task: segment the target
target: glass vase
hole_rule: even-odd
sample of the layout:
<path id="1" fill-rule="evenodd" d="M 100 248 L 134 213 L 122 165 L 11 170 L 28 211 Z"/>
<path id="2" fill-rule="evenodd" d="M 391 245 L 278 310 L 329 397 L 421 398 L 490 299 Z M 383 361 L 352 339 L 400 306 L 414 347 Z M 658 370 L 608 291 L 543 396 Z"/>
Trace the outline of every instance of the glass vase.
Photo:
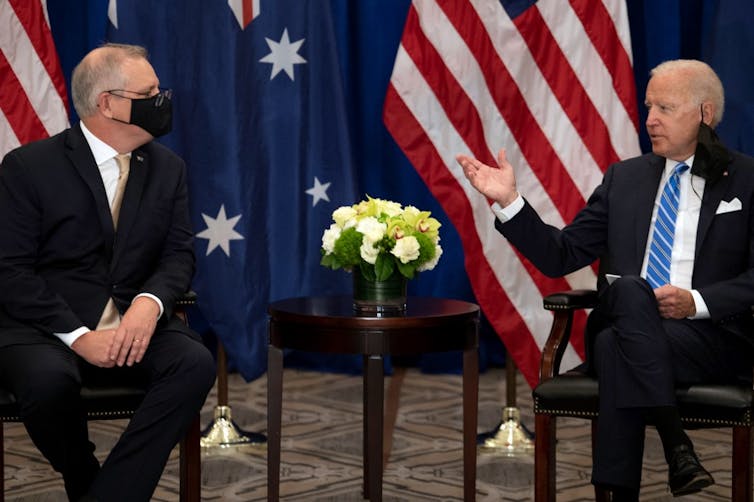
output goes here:
<path id="1" fill-rule="evenodd" d="M 356 314 L 364 316 L 391 316 L 402 315 L 406 310 L 407 278 L 399 273 L 394 273 L 384 281 L 371 281 L 364 277 L 358 269 L 353 271 L 353 307 Z"/>

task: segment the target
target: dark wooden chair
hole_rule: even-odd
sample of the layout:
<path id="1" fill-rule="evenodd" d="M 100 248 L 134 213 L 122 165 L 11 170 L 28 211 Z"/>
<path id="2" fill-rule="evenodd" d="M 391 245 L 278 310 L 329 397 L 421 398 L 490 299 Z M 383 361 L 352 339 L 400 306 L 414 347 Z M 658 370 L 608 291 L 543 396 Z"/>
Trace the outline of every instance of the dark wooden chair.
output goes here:
<path id="1" fill-rule="evenodd" d="M 84 387 L 81 392 L 89 420 L 108 420 L 130 418 L 141 402 L 145 394 L 144 390 L 134 387 Z M 201 472 L 200 423 L 198 414 L 180 444 L 180 501 L 185 502 L 199 502 L 201 497 Z M 0 388 L 0 451 L 0 487 L 0 502 L 4 502 L 4 422 L 21 422 L 14 396 L 5 389 Z M 186 322 L 185 307 L 195 304 L 196 295 L 192 292 L 184 296 L 178 303 L 176 310 L 178 315 Z"/>
<path id="2" fill-rule="evenodd" d="M 596 307 L 597 297 L 595 290 L 576 290 L 549 295 L 544 300 L 544 308 L 553 311 L 554 317 L 552 328 L 543 350 L 540 368 L 540 380 L 533 392 L 535 420 L 535 502 L 555 502 L 556 486 L 556 417 L 574 417 L 592 420 L 592 445 L 594 441 L 598 416 L 598 387 L 595 379 L 576 371 L 570 371 L 560 374 L 560 363 L 569 339 L 575 310 Z M 732 489 L 731 500 L 737 502 L 752 502 L 752 412 L 754 392 L 750 386 L 718 385 L 694 385 L 676 390 L 676 397 L 684 426 L 688 428 L 732 428 Z M 610 494 L 606 491 L 595 488 L 595 499 L 601 502 L 610 500 Z"/>

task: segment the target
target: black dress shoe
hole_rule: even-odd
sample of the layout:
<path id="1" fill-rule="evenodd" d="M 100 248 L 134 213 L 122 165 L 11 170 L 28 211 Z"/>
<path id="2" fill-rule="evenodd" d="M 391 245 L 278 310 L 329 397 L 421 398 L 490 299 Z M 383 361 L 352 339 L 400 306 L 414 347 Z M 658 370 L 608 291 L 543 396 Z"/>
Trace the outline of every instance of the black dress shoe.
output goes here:
<path id="1" fill-rule="evenodd" d="M 708 471 L 703 468 L 694 452 L 692 448 L 686 445 L 681 445 L 674 448 L 672 452 L 669 464 L 669 476 L 668 483 L 673 496 L 676 497 L 697 492 L 713 484 L 714 480 Z"/>

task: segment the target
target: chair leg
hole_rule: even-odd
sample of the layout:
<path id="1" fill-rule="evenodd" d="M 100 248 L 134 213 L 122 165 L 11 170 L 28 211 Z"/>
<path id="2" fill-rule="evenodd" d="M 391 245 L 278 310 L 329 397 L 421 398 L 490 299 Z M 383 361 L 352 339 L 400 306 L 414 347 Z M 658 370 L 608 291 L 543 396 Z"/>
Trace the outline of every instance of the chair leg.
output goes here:
<path id="1" fill-rule="evenodd" d="M 534 480 L 535 502 L 555 502 L 556 486 L 556 466 L 555 459 L 556 423 L 556 417 L 551 415 L 541 414 L 535 414 L 535 473 Z"/>
<path id="2" fill-rule="evenodd" d="M 752 478 L 752 428 L 744 426 L 733 427 L 732 442 L 733 457 L 732 460 L 732 491 L 731 500 L 737 502 L 752 502 L 752 491 L 753 487 Z"/>
<path id="3" fill-rule="evenodd" d="M 200 502 L 201 498 L 201 472 L 200 419 L 198 414 L 191 424 L 180 444 L 180 498 L 181 502 Z"/>

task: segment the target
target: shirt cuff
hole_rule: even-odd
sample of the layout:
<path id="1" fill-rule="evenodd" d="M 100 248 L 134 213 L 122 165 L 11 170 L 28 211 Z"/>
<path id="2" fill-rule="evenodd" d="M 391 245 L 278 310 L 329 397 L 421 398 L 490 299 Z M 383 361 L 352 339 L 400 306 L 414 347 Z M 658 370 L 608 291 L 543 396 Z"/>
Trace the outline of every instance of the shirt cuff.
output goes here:
<path id="1" fill-rule="evenodd" d="M 491 207 L 497 218 L 503 223 L 507 222 L 520 212 L 524 205 L 524 199 L 519 193 L 516 198 L 512 203 L 505 207 L 500 206 L 496 201 Z"/>
<path id="2" fill-rule="evenodd" d="M 88 327 L 83 326 L 69 333 L 55 333 L 53 334 L 62 341 L 69 347 L 73 346 L 72 345 L 79 337 L 88 332 L 91 331 Z"/>
<path id="3" fill-rule="evenodd" d="M 696 312 L 695 315 L 687 317 L 690 319 L 710 319 L 710 314 L 708 308 L 703 298 L 700 293 L 696 290 L 692 289 L 690 291 L 692 295 L 695 305 Z"/>
<path id="4" fill-rule="evenodd" d="M 158 305 L 159 309 L 159 314 L 157 318 L 159 319 L 163 315 L 164 311 L 164 309 L 163 304 L 159 298 L 152 294 L 148 293 L 140 293 L 134 297 L 134 301 L 137 298 L 142 297 L 146 297 L 150 298 L 155 301 Z"/>

